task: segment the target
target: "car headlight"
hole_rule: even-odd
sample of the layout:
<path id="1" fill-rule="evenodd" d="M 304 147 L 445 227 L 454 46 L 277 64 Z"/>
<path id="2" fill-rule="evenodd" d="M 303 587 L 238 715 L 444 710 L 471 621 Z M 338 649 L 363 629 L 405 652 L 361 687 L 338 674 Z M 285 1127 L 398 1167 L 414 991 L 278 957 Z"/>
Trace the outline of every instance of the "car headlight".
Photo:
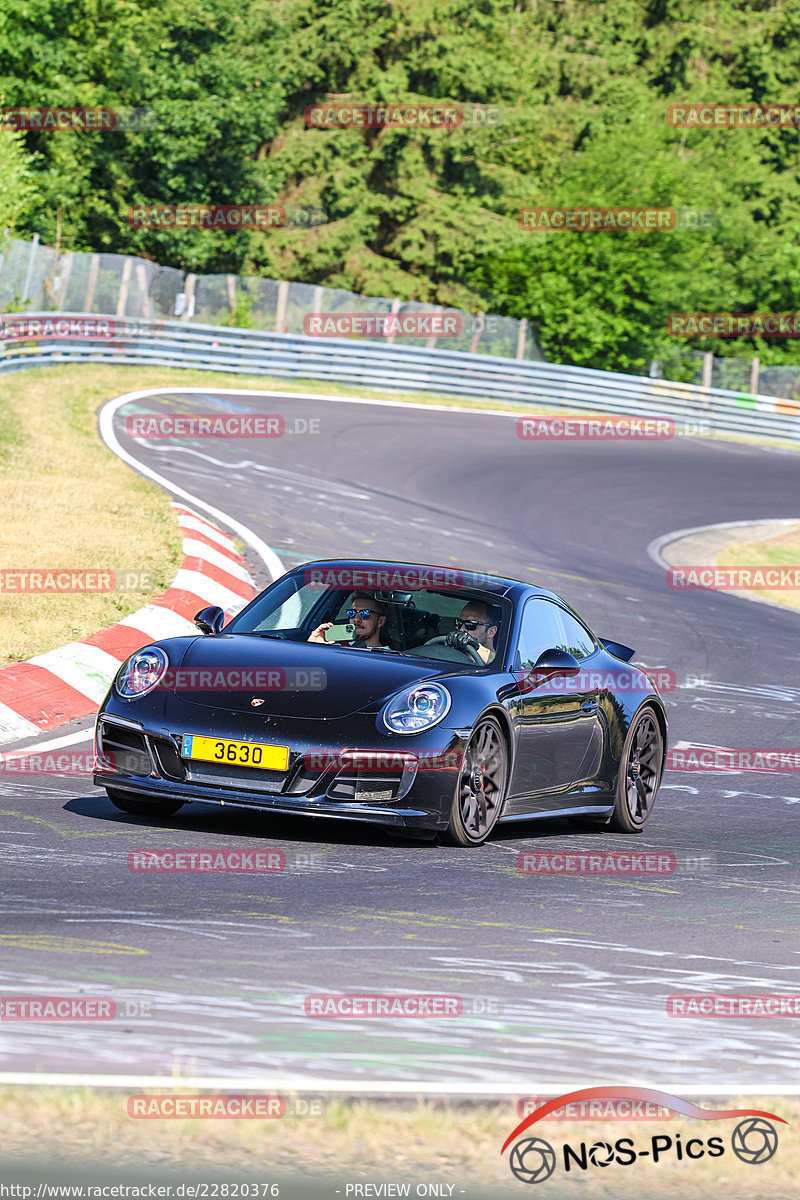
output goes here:
<path id="1" fill-rule="evenodd" d="M 390 731 L 398 733 L 416 733 L 430 728 L 442 720 L 451 707 L 452 697 L 445 687 L 437 683 L 425 683 L 416 685 L 396 697 L 388 704 L 383 713 L 383 722 Z"/>
<path id="2" fill-rule="evenodd" d="M 122 697 L 131 698 L 144 696 L 156 688 L 161 681 L 169 665 L 166 653 L 158 647 L 153 646 L 142 649 L 133 654 L 120 670 L 114 682 L 115 689 Z"/>

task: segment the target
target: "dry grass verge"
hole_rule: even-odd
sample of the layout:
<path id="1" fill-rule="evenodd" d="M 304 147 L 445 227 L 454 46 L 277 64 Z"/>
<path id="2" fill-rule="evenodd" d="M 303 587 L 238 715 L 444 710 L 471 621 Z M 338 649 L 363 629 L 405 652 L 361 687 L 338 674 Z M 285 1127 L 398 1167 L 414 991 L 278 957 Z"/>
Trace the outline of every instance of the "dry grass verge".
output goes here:
<path id="1" fill-rule="evenodd" d="M 731 545 L 718 555 L 715 565 L 728 567 L 735 566 L 800 568 L 800 524 L 779 535 L 762 541 Z M 759 589 L 752 594 L 796 610 L 800 609 L 800 589 L 771 590 Z"/>
<path id="2" fill-rule="evenodd" d="M 304 1187 L 281 1195 L 327 1195 L 354 1183 L 410 1182 L 412 1197 L 422 1183 L 454 1184 L 452 1196 L 488 1197 L 525 1195 L 499 1150 L 518 1119 L 512 1103 L 356 1102 L 330 1100 L 325 1117 L 272 1120 L 133 1120 L 126 1115 L 127 1093 L 102 1090 L 6 1087 L 0 1090 L 0 1126 L 3 1130 L 3 1156 L 23 1165 L 34 1160 L 58 1162 L 71 1179 L 102 1166 L 117 1183 L 136 1168 L 190 1174 L 194 1178 L 285 1183 Z M 705 1200 L 723 1196 L 728 1200 L 788 1200 L 800 1194 L 800 1101 L 750 1097 L 724 1100 L 722 1107 L 765 1109 L 785 1118 L 790 1124 L 777 1126 L 780 1140 L 776 1156 L 760 1166 L 743 1163 L 730 1150 L 730 1135 L 737 1121 L 567 1122 L 546 1120 L 531 1131 L 554 1145 L 560 1161 L 545 1193 L 551 1197 L 572 1196 Z M 691 1139 L 721 1136 L 726 1149 L 722 1157 L 678 1160 L 674 1151 L 656 1164 L 649 1158 L 631 1164 L 564 1172 L 560 1152 L 565 1141 L 574 1147 L 632 1137 L 638 1148 L 650 1147 L 653 1135 L 669 1135 L 684 1146 Z M 713 1107 L 713 1100 L 699 1100 L 704 1107 Z"/>

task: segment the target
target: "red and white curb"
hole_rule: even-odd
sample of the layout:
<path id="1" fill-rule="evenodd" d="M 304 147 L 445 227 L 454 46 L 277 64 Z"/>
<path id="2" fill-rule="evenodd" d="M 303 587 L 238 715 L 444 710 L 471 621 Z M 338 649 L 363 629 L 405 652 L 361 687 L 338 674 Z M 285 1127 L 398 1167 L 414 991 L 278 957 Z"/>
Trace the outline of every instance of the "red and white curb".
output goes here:
<path id="1" fill-rule="evenodd" d="M 230 617 L 242 609 L 255 595 L 255 585 L 230 536 L 210 521 L 185 506 L 173 503 L 183 535 L 183 562 L 169 589 L 148 604 L 119 622 L 83 640 L 71 643 L 28 660 L 0 668 L 0 744 L 31 737 L 75 719 L 89 716 L 98 708 L 122 662 L 135 650 L 155 639 L 198 633 L 192 619 L 196 612 L 207 605 L 218 605 Z"/>

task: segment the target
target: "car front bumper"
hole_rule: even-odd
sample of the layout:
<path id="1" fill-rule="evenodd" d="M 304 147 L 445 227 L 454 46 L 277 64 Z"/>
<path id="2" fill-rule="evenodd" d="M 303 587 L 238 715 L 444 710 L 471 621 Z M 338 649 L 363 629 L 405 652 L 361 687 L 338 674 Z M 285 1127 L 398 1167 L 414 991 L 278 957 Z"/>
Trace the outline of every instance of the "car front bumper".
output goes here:
<path id="1" fill-rule="evenodd" d="M 179 729 L 151 728 L 127 715 L 106 709 L 98 715 L 94 783 L 145 799 L 164 799 L 309 816 L 356 820 L 396 827 L 439 829 L 447 827 L 465 742 L 463 732 L 436 726 L 425 735 L 402 739 L 377 732 L 375 716 L 361 715 L 348 719 L 346 742 L 340 729 L 327 731 L 324 741 L 309 734 L 308 721 L 292 721 L 269 735 L 269 740 L 289 747 L 289 765 L 286 771 L 270 771 L 182 758 L 181 737 L 189 732 L 209 736 L 207 723 L 192 730 L 183 719 Z M 237 741 L 265 739 L 266 735 L 237 721 L 222 729 L 216 722 L 213 736 Z"/>

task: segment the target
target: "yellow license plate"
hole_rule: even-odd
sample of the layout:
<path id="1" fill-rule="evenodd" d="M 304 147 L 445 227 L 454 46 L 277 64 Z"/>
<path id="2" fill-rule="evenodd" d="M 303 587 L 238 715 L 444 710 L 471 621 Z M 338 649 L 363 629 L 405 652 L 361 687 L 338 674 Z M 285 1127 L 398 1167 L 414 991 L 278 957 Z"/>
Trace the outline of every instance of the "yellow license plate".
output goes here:
<path id="1" fill-rule="evenodd" d="M 281 771 L 287 770 L 289 761 L 289 748 L 280 746 L 217 739 L 205 736 L 182 735 L 181 755 L 185 759 L 192 759 L 223 764 L 247 766 L 247 767 Z"/>

